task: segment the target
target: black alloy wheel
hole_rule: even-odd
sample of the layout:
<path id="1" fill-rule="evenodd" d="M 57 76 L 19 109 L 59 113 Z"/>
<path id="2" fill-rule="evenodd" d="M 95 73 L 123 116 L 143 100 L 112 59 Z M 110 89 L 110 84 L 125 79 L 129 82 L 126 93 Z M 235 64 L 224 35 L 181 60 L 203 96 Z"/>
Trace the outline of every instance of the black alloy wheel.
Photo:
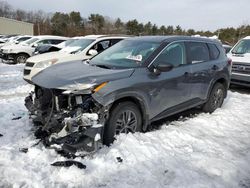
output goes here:
<path id="1" fill-rule="evenodd" d="M 142 116 L 140 111 L 138 107 L 135 103 L 131 102 L 121 102 L 114 106 L 111 111 L 110 114 L 108 121 L 106 123 L 104 131 L 103 139 L 103 143 L 106 145 L 110 145 L 114 140 L 115 135 L 118 135 L 122 133 L 132 133 L 136 132 L 141 131 L 142 123 Z"/>
<path id="2" fill-rule="evenodd" d="M 204 104 L 203 109 L 204 112 L 208 112 L 211 113 L 215 111 L 216 109 L 221 107 L 223 103 L 225 96 L 226 90 L 224 86 L 220 83 L 216 83 L 213 88 L 209 96 L 208 101 Z"/>

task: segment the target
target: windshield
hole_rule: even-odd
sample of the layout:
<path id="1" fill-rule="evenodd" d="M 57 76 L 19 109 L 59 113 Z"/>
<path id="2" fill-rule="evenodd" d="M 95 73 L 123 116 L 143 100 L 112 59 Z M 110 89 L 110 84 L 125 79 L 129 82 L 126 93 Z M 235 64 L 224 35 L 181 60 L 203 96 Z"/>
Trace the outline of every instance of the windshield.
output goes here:
<path id="1" fill-rule="evenodd" d="M 69 39 L 67 40 L 62 42 L 58 44 L 57 45 L 57 46 L 62 48 L 67 46 L 71 43 L 77 40 L 78 39 Z"/>
<path id="2" fill-rule="evenodd" d="M 38 40 L 40 39 L 37 38 L 32 38 L 30 39 L 26 41 L 25 40 L 25 44 L 28 44 L 29 45 L 37 41 Z"/>
<path id="3" fill-rule="evenodd" d="M 244 39 L 242 40 L 233 48 L 232 53 L 240 54 L 249 53 L 250 53 L 250 39 Z"/>
<path id="4" fill-rule="evenodd" d="M 160 43 L 150 41 L 134 40 L 124 40 L 111 47 L 95 57 L 91 59 L 90 64 L 102 67 L 115 68 L 132 68 L 141 66 L 144 62 L 160 44 Z"/>
<path id="5" fill-rule="evenodd" d="M 68 51 L 76 53 L 82 51 L 84 49 L 94 41 L 94 39 L 78 39 L 80 40 L 76 40 L 71 43 L 66 47 L 59 51 L 65 52 L 65 51 L 67 52 Z"/>

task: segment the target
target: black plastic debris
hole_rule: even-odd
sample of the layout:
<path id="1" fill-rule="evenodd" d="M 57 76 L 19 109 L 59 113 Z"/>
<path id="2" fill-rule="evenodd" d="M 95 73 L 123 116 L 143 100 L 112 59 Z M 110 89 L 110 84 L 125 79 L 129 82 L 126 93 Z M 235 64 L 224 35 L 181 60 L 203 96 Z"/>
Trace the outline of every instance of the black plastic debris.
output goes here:
<path id="1" fill-rule="evenodd" d="M 25 153 L 27 153 L 28 152 L 28 148 L 19 148 L 19 151 Z"/>
<path id="2" fill-rule="evenodd" d="M 0 137 L 2 137 L 3 136 L 0 132 Z"/>
<path id="3" fill-rule="evenodd" d="M 42 139 L 50 135 L 49 134 L 47 131 L 46 131 L 41 128 L 43 127 L 41 127 L 37 129 L 34 134 L 37 139 Z"/>
<path id="4" fill-rule="evenodd" d="M 18 120 L 22 118 L 23 117 L 20 116 L 12 118 L 12 120 Z"/>
<path id="5" fill-rule="evenodd" d="M 85 165 L 80 162 L 71 160 L 66 160 L 68 161 L 58 161 L 51 164 L 52 166 L 65 167 L 69 167 L 73 165 L 74 165 L 81 169 L 86 169 L 86 165 Z"/>
<path id="6" fill-rule="evenodd" d="M 116 158 L 119 163 L 122 163 L 123 161 L 124 160 L 120 157 L 118 157 Z"/>

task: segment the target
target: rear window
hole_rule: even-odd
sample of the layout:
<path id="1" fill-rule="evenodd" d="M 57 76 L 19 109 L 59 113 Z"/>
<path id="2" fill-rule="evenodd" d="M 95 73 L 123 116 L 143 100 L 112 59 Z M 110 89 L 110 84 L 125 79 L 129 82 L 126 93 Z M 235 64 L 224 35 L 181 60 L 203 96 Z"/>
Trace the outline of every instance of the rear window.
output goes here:
<path id="1" fill-rule="evenodd" d="M 22 37 L 16 40 L 19 41 L 17 42 L 21 42 L 29 39 L 32 37 Z"/>
<path id="2" fill-rule="evenodd" d="M 32 38 L 26 41 L 24 42 L 29 45 L 39 40 L 38 38 Z"/>
<path id="3" fill-rule="evenodd" d="M 216 46 L 217 45 L 213 44 L 208 43 L 209 50 L 210 52 L 210 56 L 211 60 L 215 60 L 219 58 L 220 52 Z"/>
<path id="4" fill-rule="evenodd" d="M 197 42 L 187 42 L 188 58 L 188 63 L 195 64 L 195 63 L 199 63 L 209 61 L 210 57 L 208 48 L 206 44 L 207 43 Z"/>

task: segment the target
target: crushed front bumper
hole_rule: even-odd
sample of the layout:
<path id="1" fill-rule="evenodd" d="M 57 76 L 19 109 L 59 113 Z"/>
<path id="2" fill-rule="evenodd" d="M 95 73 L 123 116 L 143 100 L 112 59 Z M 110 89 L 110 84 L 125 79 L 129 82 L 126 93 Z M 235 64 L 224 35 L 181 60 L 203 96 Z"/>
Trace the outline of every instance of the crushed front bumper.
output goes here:
<path id="1" fill-rule="evenodd" d="M 63 153 L 71 154 L 80 153 L 80 154 L 92 153 L 98 150 L 102 145 L 103 141 L 102 141 L 104 125 L 104 110 L 100 107 L 98 112 L 88 113 L 89 112 L 83 113 L 79 112 L 79 109 L 70 109 L 58 110 L 58 104 L 55 104 L 55 109 L 52 108 L 47 110 L 47 112 L 39 110 L 41 107 L 34 95 L 36 95 L 32 93 L 25 98 L 25 105 L 30 113 L 34 123 L 40 125 L 38 129 L 35 133 L 36 137 L 42 139 L 44 144 L 49 147 L 55 146 L 63 151 Z"/>
<path id="2" fill-rule="evenodd" d="M 0 53 L 0 57 L 2 60 L 9 61 L 13 61 L 14 59 L 14 54 L 9 54 L 1 52 Z"/>

